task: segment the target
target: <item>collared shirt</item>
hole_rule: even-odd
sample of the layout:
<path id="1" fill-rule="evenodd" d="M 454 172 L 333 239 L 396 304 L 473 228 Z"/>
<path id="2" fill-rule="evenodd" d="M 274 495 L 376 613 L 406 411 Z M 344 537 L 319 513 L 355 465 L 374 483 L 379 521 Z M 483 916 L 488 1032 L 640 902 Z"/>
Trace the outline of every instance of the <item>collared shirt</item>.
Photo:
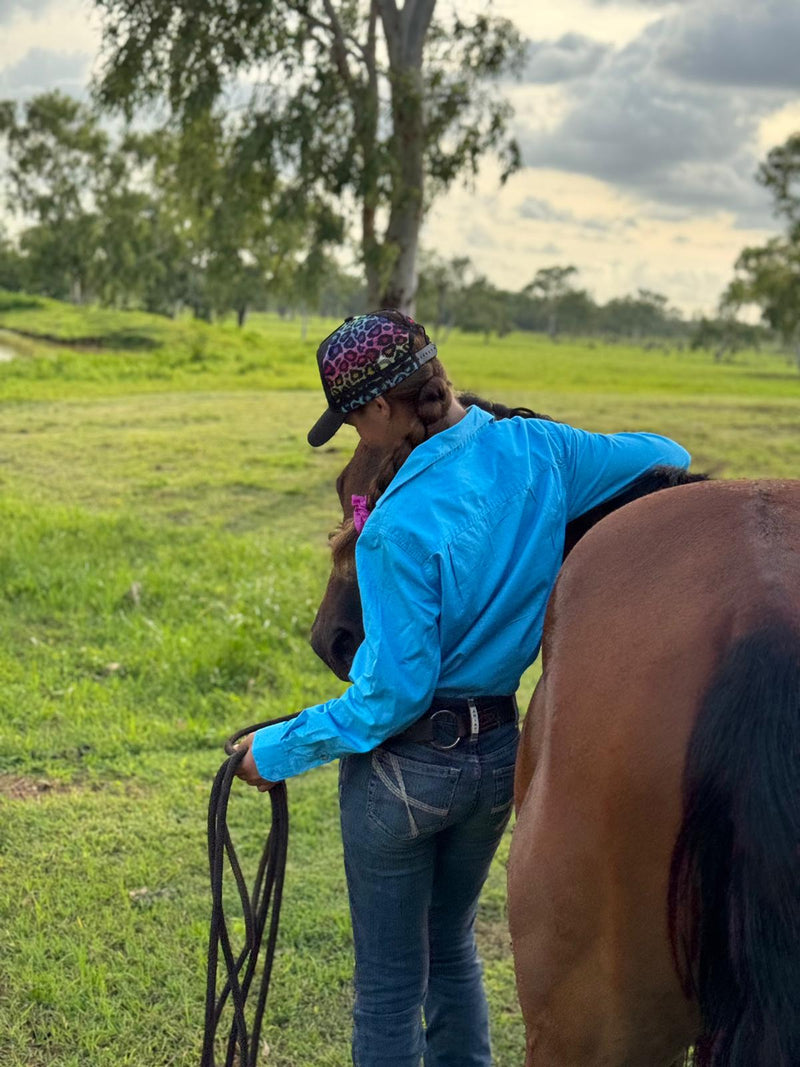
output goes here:
<path id="1" fill-rule="evenodd" d="M 366 635 L 352 663 L 350 688 L 340 697 L 304 710 L 296 719 L 257 731 L 252 750 L 260 775 L 271 781 L 281 780 L 348 753 L 369 751 L 410 725 L 426 711 L 433 697 L 514 694 L 523 672 L 539 654 L 546 604 L 561 564 L 567 523 L 620 491 L 652 467 L 664 464 L 687 468 L 691 457 L 683 448 L 665 437 L 646 433 L 594 434 L 562 424 L 518 417 L 500 420 L 473 406 L 459 423 L 416 446 L 371 513 L 357 542 L 356 565 Z"/>

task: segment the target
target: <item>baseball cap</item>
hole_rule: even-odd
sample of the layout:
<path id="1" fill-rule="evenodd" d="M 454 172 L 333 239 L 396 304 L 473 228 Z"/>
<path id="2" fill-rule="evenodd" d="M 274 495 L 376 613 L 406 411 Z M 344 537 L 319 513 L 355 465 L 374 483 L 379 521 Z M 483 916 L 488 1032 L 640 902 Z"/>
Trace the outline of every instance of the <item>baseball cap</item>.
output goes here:
<path id="1" fill-rule="evenodd" d="M 388 391 L 414 373 L 437 354 L 436 344 L 429 342 L 418 351 L 414 350 L 415 338 L 421 334 L 427 339 L 424 329 L 411 319 L 394 317 L 386 312 L 374 312 L 349 318 L 320 343 L 317 354 L 319 371 L 328 407 L 308 433 L 308 442 L 316 448 L 330 440 L 342 425 L 347 414 Z"/>

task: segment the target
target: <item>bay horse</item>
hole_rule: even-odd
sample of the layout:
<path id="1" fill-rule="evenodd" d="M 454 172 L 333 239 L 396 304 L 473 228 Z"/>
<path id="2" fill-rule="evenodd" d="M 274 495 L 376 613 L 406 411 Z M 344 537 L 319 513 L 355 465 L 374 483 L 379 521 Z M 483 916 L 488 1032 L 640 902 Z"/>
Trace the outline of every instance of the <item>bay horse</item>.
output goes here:
<path id="1" fill-rule="evenodd" d="M 509 918 L 518 990 L 526 1031 L 526 1067 L 671 1067 L 693 1044 L 698 1067 L 798 1067 L 800 1055 L 800 802 L 800 482 L 706 482 L 703 477 L 661 468 L 569 529 L 564 564 L 548 606 L 543 643 L 543 671 L 523 726 L 515 782 L 517 817 L 508 866 Z M 334 568 L 312 632 L 312 646 L 344 678 L 363 631 L 353 559 L 356 538 L 347 521 L 333 540 Z M 360 446 L 336 483 L 346 521 L 351 493 L 364 493 L 381 458 Z"/>

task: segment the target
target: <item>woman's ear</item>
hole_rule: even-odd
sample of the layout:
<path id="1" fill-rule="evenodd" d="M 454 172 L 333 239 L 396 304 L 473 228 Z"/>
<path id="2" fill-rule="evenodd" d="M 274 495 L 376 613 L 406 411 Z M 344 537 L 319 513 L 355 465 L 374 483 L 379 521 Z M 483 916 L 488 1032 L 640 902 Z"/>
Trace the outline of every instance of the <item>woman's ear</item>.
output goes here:
<path id="1" fill-rule="evenodd" d="M 391 405 L 387 399 L 382 395 L 373 399 L 370 403 L 373 407 L 375 414 L 384 419 L 388 420 L 391 416 L 392 410 Z"/>

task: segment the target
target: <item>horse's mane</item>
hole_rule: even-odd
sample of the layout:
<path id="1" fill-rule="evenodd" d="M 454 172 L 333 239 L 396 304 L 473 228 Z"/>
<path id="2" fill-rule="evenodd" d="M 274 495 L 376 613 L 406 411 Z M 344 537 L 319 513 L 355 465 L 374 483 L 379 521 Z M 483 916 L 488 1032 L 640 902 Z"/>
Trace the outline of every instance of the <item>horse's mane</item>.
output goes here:
<path id="1" fill-rule="evenodd" d="M 691 473 L 681 468 L 665 465 L 656 467 L 647 472 L 620 493 L 573 520 L 567 525 L 565 537 L 564 558 L 591 527 L 609 514 L 634 500 L 660 490 L 686 484 L 708 480 L 708 475 L 701 473 Z M 519 417 L 551 421 L 556 421 L 549 416 L 525 407 L 510 408 L 501 403 L 490 401 L 468 392 L 458 393 L 457 398 L 463 406 L 476 406 L 500 419 Z"/>
<path id="2" fill-rule="evenodd" d="M 503 419 L 515 417 L 532 418 L 548 421 L 557 421 L 548 415 L 536 412 L 526 407 L 518 407 L 510 408 L 499 402 L 491 401 L 468 392 L 462 392 L 455 395 L 457 399 L 463 407 L 476 406 L 493 415 L 497 419 Z"/>

